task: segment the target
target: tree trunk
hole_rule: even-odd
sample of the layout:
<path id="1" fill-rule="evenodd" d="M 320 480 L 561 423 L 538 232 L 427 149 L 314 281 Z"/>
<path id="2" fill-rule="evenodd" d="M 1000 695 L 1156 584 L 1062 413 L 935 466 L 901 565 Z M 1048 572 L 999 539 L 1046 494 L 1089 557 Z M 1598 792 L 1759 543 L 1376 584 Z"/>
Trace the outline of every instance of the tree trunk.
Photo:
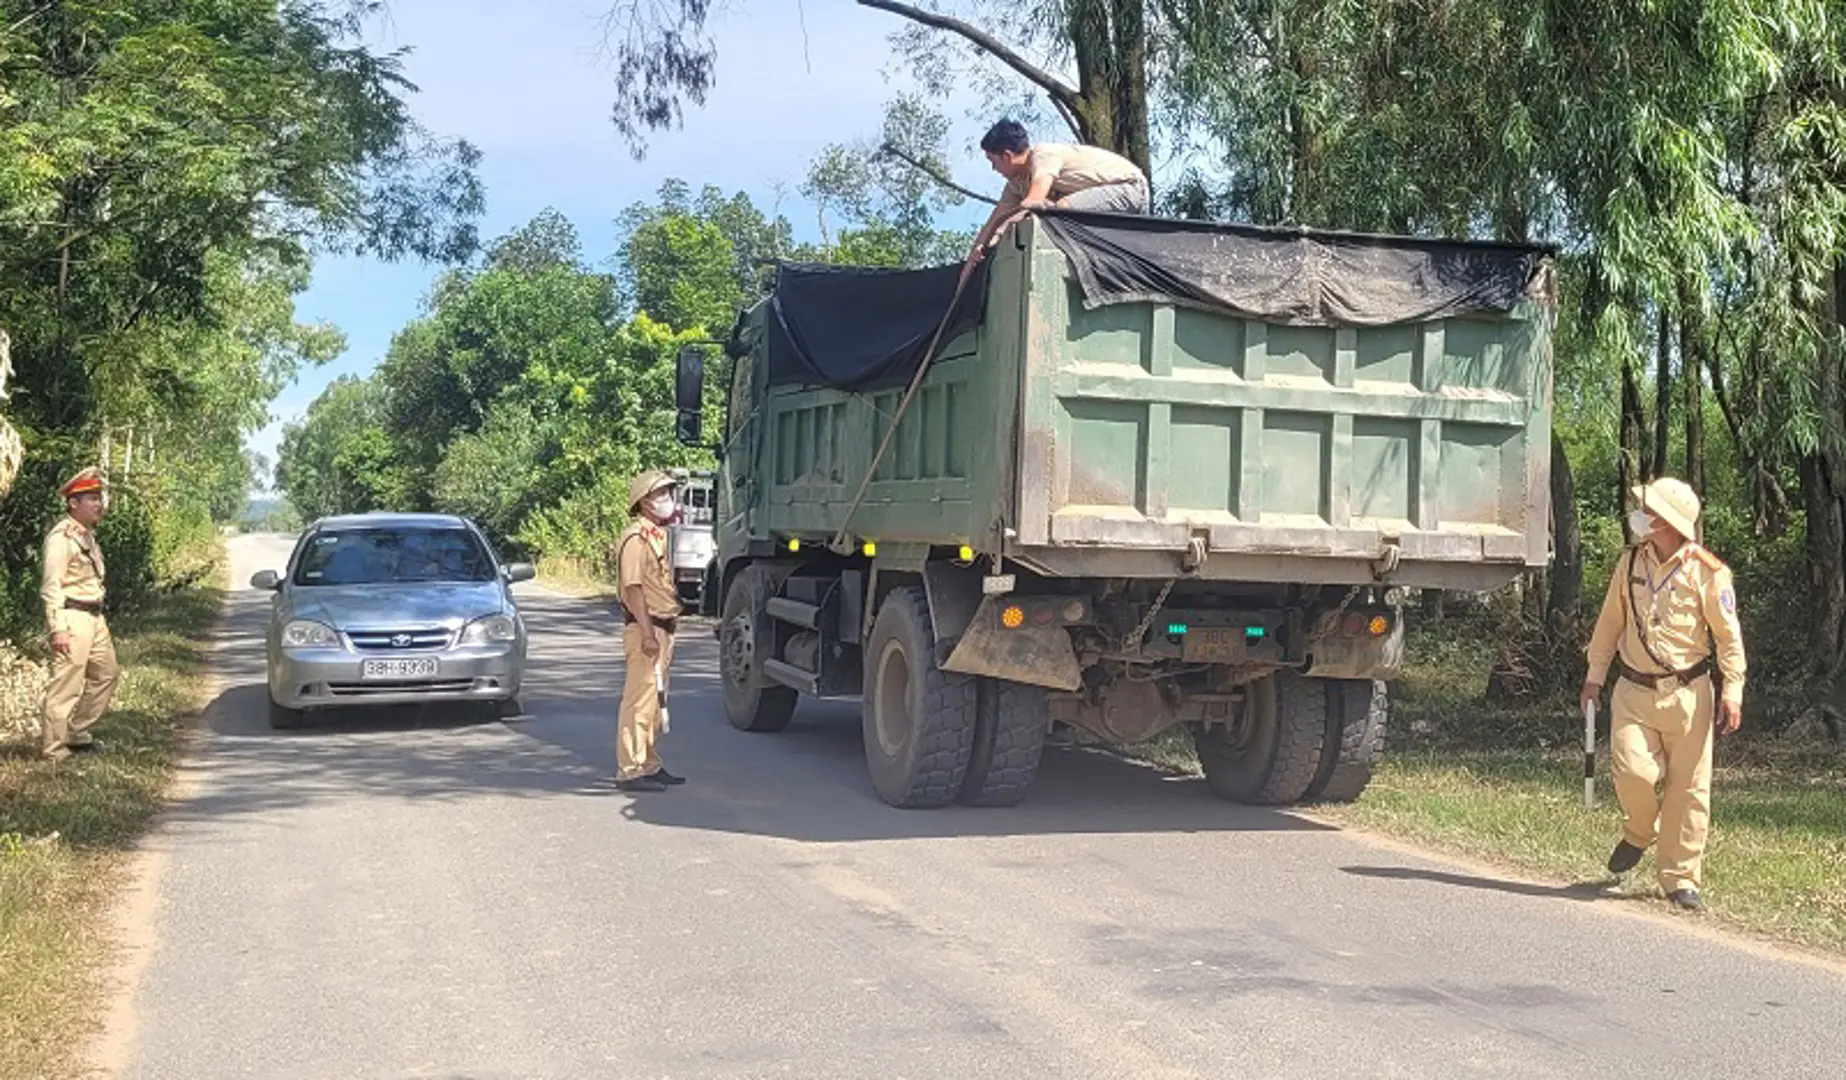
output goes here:
<path id="1" fill-rule="evenodd" d="M 1639 481 L 1642 472 L 1646 427 L 1640 392 L 1631 359 L 1625 356 L 1623 361 L 1621 414 L 1619 437 L 1618 489 L 1616 493 L 1615 508 L 1618 515 L 1624 515 L 1629 507 L 1630 493 Z"/>
<path id="2" fill-rule="evenodd" d="M 1691 305 L 1682 302 L 1680 313 L 1680 340 L 1681 368 L 1685 394 L 1684 409 L 1685 439 L 1686 443 L 1684 479 L 1703 500 L 1707 486 L 1704 461 L 1703 356 L 1707 345 L 1703 337 L 1702 315 Z"/>
<path id="3" fill-rule="evenodd" d="M 1560 438 L 1554 430 L 1551 442 L 1551 476 L 1550 480 L 1553 558 L 1549 573 L 1549 583 L 1545 619 L 1546 628 L 1554 634 L 1563 633 L 1576 625 L 1581 604 L 1583 582 L 1582 541 L 1571 466 Z"/>
<path id="4" fill-rule="evenodd" d="M 1803 459 L 1801 466 L 1802 489 L 1807 516 L 1807 547 L 1810 579 L 1811 627 L 1809 642 L 1809 666 L 1814 675 L 1828 680 L 1840 672 L 1843 652 L 1842 631 L 1846 624 L 1846 514 L 1838 485 L 1839 477 L 1827 451 L 1823 450 Z"/>
<path id="5" fill-rule="evenodd" d="M 1831 679 L 1839 675 L 1846 655 L 1846 492 L 1842 492 L 1840 441 L 1842 408 L 1839 347 L 1830 341 L 1821 351 L 1817 381 L 1817 400 L 1823 416 L 1822 444 L 1801 463 L 1803 499 L 1807 514 L 1807 547 L 1811 598 L 1809 654 L 1810 671 L 1820 678 Z M 1829 294 L 1822 306 L 1822 324 L 1836 330 L 1841 322 L 1842 304 L 1846 302 L 1846 265 L 1836 268 Z"/>
<path id="6" fill-rule="evenodd" d="M 856 0 L 862 6 L 882 10 L 927 27 L 952 33 L 971 43 L 1044 91 L 1073 127 L 1079 140 L 1124 154 L 1151 176 L 1151 163 L 1147 98 L 1147 36 L 1144 0 L 1070 0 L 1066 28 L 1078 70 L 1079 85 L 1074 87 L 1025 58 L 1019 51 L 968 21 L 899 0 Z"/>
<path id="7" fill-rule="evenodd" d="M 1664 305 L 1655 307 L 1658 324 L 1655 415 L 1654 420 L 1655 445 L 1652 464 L 1647 476 L 1649 480 L 1666 475 L 1669 469 L 1670 414 L 1672 397 L 1671 368 L 1671 323 Z"/>
<path id="8" fill-rule="evenodd" d="M 1113 84 L 1114 149 L 1136 163 L 1151 180 L 1152 175 L 1148 107 L 1148 80 L 1147 71 L 1148 49 L 1144 0 L 1113 0 L 1112 24 L 1117 75 Z"/>

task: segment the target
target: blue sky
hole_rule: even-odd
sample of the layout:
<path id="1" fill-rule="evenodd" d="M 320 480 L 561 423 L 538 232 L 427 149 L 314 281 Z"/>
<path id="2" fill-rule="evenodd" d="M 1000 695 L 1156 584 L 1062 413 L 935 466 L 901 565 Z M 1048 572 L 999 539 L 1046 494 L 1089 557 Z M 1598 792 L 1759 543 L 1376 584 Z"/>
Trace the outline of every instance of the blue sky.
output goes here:
<path id="1" fill-rule="evenodd" d="M 601 0 L 392 0 L 388 18 L 373 27 L 372 45 L 381 48 L 411 47 L 405 72 L 420 91 L 410 99 L 418 119 L 436 135 L 466 137 L 482 150 L 487 206 L 480 227 L 483 239 L 496 238 L 551 206 L 573 220 L 592 262 L 613 254 L 616 216 L 628 205 L 651 198 L 664 180 L 675 177 L 747 192 L 764 210 L 777 209 L 776 185 L 784 185 L 779 208 L 803 238 L 815 236 L 814 211 L 795 190 L 811 158 L 825 145 L 873 136 L 881 123 L 884 103 L 910 84 L 885 77 L 896 68 L 886 39 L 903 22 L 844 0 L 748 0 L 715 18 L 719 79 L 704 108 L 688 112 L 683 130 L 652 135 L 646 160 L 635 162 L 608 119 L 613 81 L 599 58 Z M 247 442 L 273 462 L 283 423 L 297 418 L 334 377 L 369 372 L 384 354 L 393 333 L 415 317 L 438 267 L 325 257 L 316 267 L 312 288 L 297 297 L 297 320 L 337 324 L 347 335 L 347 352 L 326 366 L 305 371 L 273 402 L 272 423 Z M 971 98 L 942 105 L 954 124 L 950 148 L 971 148 L 956 170 L 957 180 L 982 191 L 1000 184 L 971 151 L 980 130 Z M 977 218 L 981 208 L 970 204 L 955 218 Z"/>

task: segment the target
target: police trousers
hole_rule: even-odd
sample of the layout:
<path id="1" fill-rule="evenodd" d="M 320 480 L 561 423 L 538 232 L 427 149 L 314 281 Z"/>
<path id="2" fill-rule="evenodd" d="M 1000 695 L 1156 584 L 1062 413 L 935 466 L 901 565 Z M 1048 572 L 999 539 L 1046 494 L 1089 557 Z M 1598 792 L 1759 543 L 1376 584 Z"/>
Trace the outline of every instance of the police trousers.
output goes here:
<path id="1" fill-rule="evenodd" d="M 1644 849 L 1658 841 L 1657 866 L 1659 884 L 1669 895 L 1684 887 L 1698 888 L 1709 825 L 1715 702 L 1713 679 L 1708 674 L 1671 691 L 1655 691 L 1618 678 L 1611 700 L 1611 754 L 1614 785 L 1624 818 L 1624 839 Z"/>
<path id="2" fill-rule="evenodd" d="M 663 767 L 656 748 L 660 717 L 659 694 L 667 685 L 675 635 L 656 627 L 661 646 L 657 658 L 649 658 L 642 648 L 643 634 L 639 624 L 630 622 L 624 626 L 623 639 L 625 674 L 617 731 L 617 756 L 619 779 L 631 779 L 654 774 Z M 661 678 L 660 691 L 656 686 L 654 676 L 657 663 Z"/>
<path id="3" fill-rule="evenodd" d="M 68 755 L 70 747 L 86 745 L 92 740 L 88 730 L 104 713 L 118 684 L 119 670 L 112 638 L 104 616 L 72 609 L 65 612 L 69 627 L 70 652 L 52 654 L 49 679 L 42 702 L 42 753 L 54 759 Z"/>

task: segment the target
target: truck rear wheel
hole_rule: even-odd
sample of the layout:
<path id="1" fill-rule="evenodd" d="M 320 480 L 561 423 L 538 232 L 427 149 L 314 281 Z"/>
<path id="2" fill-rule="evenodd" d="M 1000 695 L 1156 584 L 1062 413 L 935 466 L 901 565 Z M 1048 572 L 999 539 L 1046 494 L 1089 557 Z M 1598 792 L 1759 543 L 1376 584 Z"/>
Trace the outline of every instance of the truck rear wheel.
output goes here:
<path id="1" fill-rule="evenodd" d="M 1209 786 L 1218 797 L 1245 803 L 1272 805 L 1295 803 L 1304 796 L 1318 773 L 1325 736 L 1328 697 L 1321 682 L 1300 677 L 1292 672 L 1280 672 L 1247 685 L 1243 705 L 1231 723 L 1213 728 L 1193 727 L 1197 755 Z"/>
<path id="2" fill-rule="evenodd" d="M 979 678 L 977 686 L 976 729 L 968 768 L 957 801 L 972 806 L 1009 806 L 1017 804 L 1036 777 L 1049 725 L 1049 707 L 1044 688 L 997 678 Z"/>
<path id="3" fill-rule="evenodd" d="M 1312 802 L 1351 802 L 1357 799 L 1369 784 L 1375 766 L 1382 756 L 1383 741 L 1388 717 L 1388 693 L 1384 681 L 1324 680 L 1328 705 L 1326 728 L 1319 769 L 1304 798 Z"/>
<path id="4" fill-rule="evenodd" d="M 862 706 L 863 737 L 868 769 L 880 799 L 899 808 L 934 808 L 948 805 L 960 792 L 969 764 L 976 727 L 976 678 L 942 671 L 935 661 L 932 624 L 923 590 L 909 586 L 892 591 L 880 606 L 866 653 L 866 682 Z"/>
<path id="5" fill-rule="evenodd" d="M 789 724 L 799 697 L 794 689 L 778 685 L 762 686 L 761 662 L 770 653 L 773 631 L 766 608 L 774 583 L 760 569 L 750 566 L 736 576 L 726 593 L 720 629 L 720 672 L 727 719 L 736 729 L 752 732 L 779 732 Z"/>

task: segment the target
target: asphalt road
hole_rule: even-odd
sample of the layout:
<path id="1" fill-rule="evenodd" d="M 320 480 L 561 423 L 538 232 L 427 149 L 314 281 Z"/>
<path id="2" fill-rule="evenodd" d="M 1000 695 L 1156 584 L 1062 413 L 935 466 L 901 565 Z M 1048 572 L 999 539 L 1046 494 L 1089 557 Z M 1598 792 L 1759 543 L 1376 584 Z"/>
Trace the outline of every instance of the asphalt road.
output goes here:
<path id="1" fill-rule="evenodd" d="M 721 715 L 709 634 L 685 637 L 664 758 L 690 785 L 633 798 L 610 788 L 620 621 L 596 605 L 528 588 L 522 593 L 535 634 L 526 721 L 465 723 L 433 714 L 325 720 L 299 732 L 271 733 L 264 722 L 260 631 L 266 597 L 235 593 L 221 652 L 222 687 L 172 813 L 154 837 L 145 918 L 148 949 L 112 1025 L 102 1064 L 134 1079 L 301 1078 L 1009 1077 L 1836 1077 L 1846 1070 L 1846 977 L 1834 969 L 1731 943 L 1681 920 L 1633 914 L 1637 905 L 1485 876 L 1283 813 L 1223 804 L 1192 783 L 1097 754 L 1051 750 L 1029 803 L 1011 810 L 893 811 L 876 800 L 863 769 L 856 702 L 804 703 L 788 732 L 757 737 L 731 730 Z M 235 541 L 237 581 L 285 557 L 277 539 Z"/>

